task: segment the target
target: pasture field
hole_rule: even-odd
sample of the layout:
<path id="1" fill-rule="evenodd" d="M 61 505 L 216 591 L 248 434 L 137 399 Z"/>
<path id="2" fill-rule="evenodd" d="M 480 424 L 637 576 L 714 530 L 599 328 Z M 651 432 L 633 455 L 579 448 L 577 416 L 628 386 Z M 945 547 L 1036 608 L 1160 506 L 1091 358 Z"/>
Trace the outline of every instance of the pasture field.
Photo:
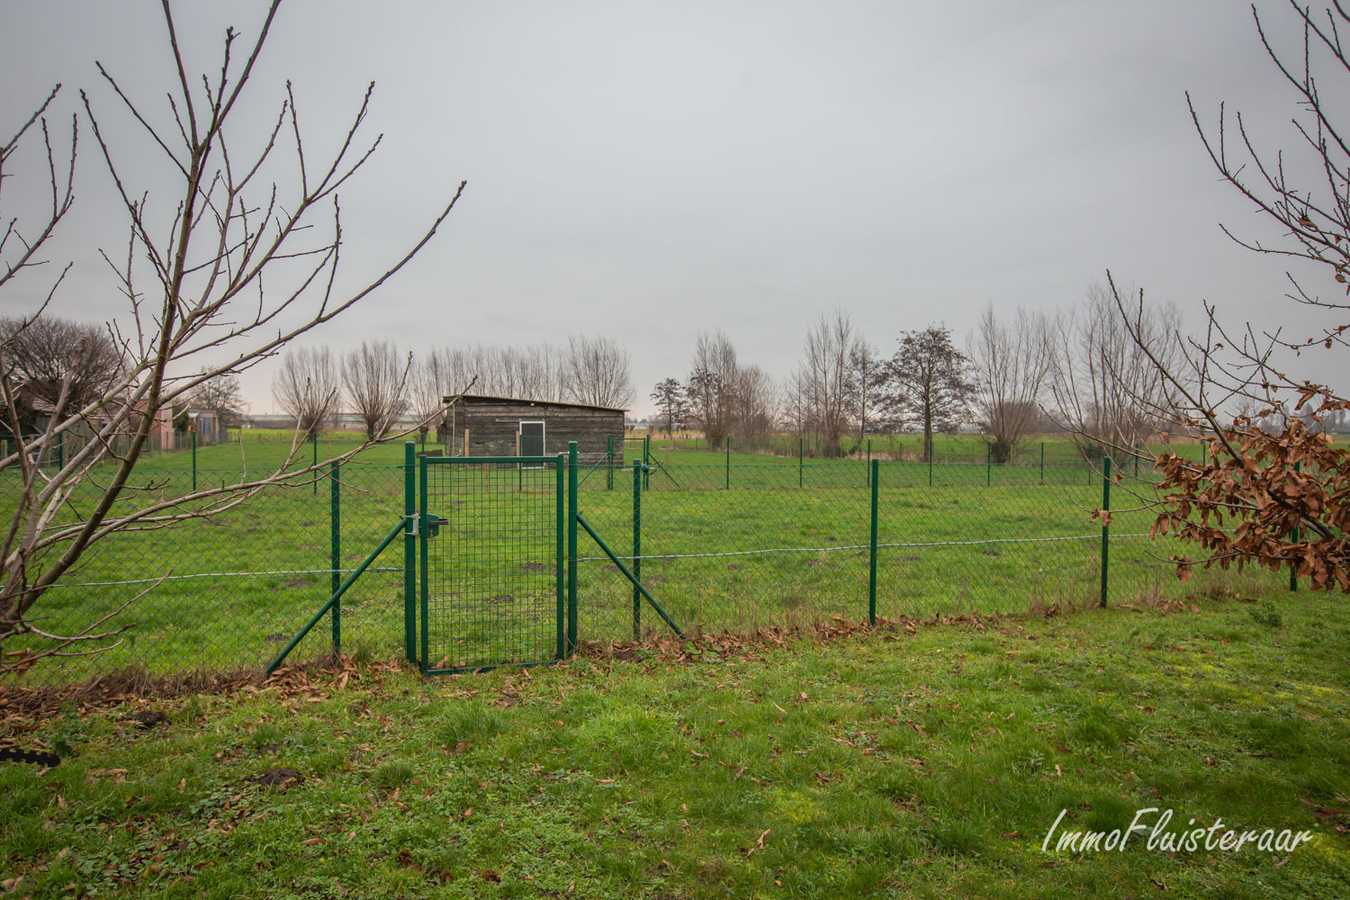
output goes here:
<path id="1" fill-rule="evenodd" d="M 253 428 L 240 431 L 231 429 L 229 443 L 198 448 L 198 464 L 201 469 L 225 471 L 274 465 L 284 459 L 294 437 L 292 431 Z M 1017 446 L 1009 470 L 1037 470 L 1043 457 L 1047 470 L 1082 466 L 1081 452 L 1063 436 L 1032 437 Z M 701 438 L 684 436 L 673 440 L 653 432 L 650 444 L 656 461 L 666 465 L 714 466 L 725 461 L 725 448 L 711 449 Z M 855 437 L 844 437 L 841 442 L 846 458 L 865 461 L 869 442 L 874 456 L 891 461 L 917 461 L 922 451 L 922 436 L 911 435 L 872 436 L 859 443 Z M 936 467 L 972 466 L 984 469 L 987 454 L 985 438 L 975 434 L 937 435 L 933 438 Z M 733 466 L 796 465 L 799 446 L 795 436 L 775 436 L 764 451 L 740 449 L 733 438 L 730 456 Z M 348 431 L 322 431 L 316 444 L 320 459 L 359 445 L 361 434 Z M 371 465 L 398 465 L 402 463 L 402 442 L 392 441 L 365 450 L 360 460 Z M 150 468 L 174 471 L 191 468 L 191 452 L 184 450 L 155 454 L 143 463 Z M 640 457 L 644 430 L 630 432 L 624 443 L 624 466 Z M 1196 444 L 1179 441 L 1171 445 L 1151 444 L 1147 449 L 1155 454 L 1170 446 L 1183 456 L 1197 453 Z M 296 462 L 307 464 L 313 460 L 313 443 L 301 440 L 296 451 Z M 438 453 L 444 448 L 432 438 L 424 442 L 414 433 L 419 452 Z M 548 436 L 548 453 L 565 451 L 567 435 Z M 835 464 L 839 461 L 815 457 L 808 441 L 805 448 L 805 465 Z M 1345 444 L 1350 436 L 1338 436 L 1337 441 Z"/>
<path id="2" fill-rule="evenodd" d="M 658 466 L 643 481 L 640 502 L 644 581 L 665 609 L 685 628 L 744 630 L 769 625 L 867 616 L 871 471 L 864 461 L 742 457 L 678 450 L 689 462 Z M 333 508 L 330 479 L 310 475 L 266 492 L 237 510 L 179 528 L 116 536 L 86 558 L 65 585 L 53 591 L 41 612 L 44 630 L 66 632 L 133 600 L 121 621 L 132 625 L 113 652 L 48 669 L 72 680 L 130 664 L 158 673 L 255 667 L 267 663 L 333 589 Z M 1100 529 L 1088 517 L 1102 503 L 1100 475 L 1085 466 L 1017 467 L 887 462 L 879 464 L 877 614 L 884 616 L 1003 612 L 1094 603 L 1100 598 Z M 497 526 L 515 510 L 552 501 L 551 487 L 531 488 L 516 469 L 493 473 L 490 489 L 462 466 L 439 502 L 460 506 L 471 496 L 475 512 L 428 546 L 439 570 L 473 573 L 496 586 L 486 600 L 507 599 L 498 616 L 537 615 L 553 579 L 539 558 L 539 541 Z M 1165 559 L 1182 548 L 1145 539 L 1152 518 L 1144 511 L 1114 513 L 1109 601 L 1227 589 L 1250 595 L 1285 588 L 1288 582 L 1264 573 L 1205 573 L 1183 587 Z M 389 463 L 401 446 L 380 446 L 344 467 L 339 477 L 339 579 L 360 563 L 403 514 L 404 469 Z M 343 647 L 366 656 L 390 659 L 403 647 L 403 543 L 396 540 L 342 601 Z M 594 640 L 624 639 L 633 635 L 632 588 L 583 533 L 578 566 L 581 635 Z M 592 467 L 580 475 L 579 509 L 613 548 L 631 563 L 634 505 L 632 471 Z M 280 462 L 289 446 L 278 441 L 249 441 L 199 449 L 195 482 L 202 487 L 240 474 L 225 466 L 234 455 L 240 470 Z M 138 498 L 187 493 L 193 484 L 190 453 L 148 459 L 135 476 Z M 1114 510 L 1137 506 L 1151 488 L 1127 474 L 1115 489 Z M 332 643 L 327 626 L 316 630 L 297 651 L 302 658 L 320 656 Z M 341 448 L 340 433 L 322 436 L 320 456 Z M 645 609 L 640 634 L 661 624 Z"/>
<path id="3" fill-rule="evenodd" d="M 283 461 L 295 436 L 289 429 L 231 429 L 227 443 L 197 449 L 199 468 L 222 472 L 263 469 Z M 725 447 L 710 448 L 702 438 L 682 432 L 674 440 L 652 431 L 634 430 L 624 442 L 624 466 L 641 457 L 642 438 L 650 434 L 654 460 L 665 465 L 713 466 L 725 462 Z M 1030 436 L 1016 447 L 1007 470 L 1019 473 L 1016 477 L 1026 479 L 1044 462 L 1047 471 L 1063 468 L 1082 468 L 1083 459 L 1077 447 L 1062 435 Z M 873 435 L 859 442 L 854 435 L 840 439 L 845 458 L 865 461 L 869 444 L 874 456 L 885 460 L 914 462 L 922 458 L 922 435 Z M 936 468 L 975 467 L 983 470 L 987 460 L 986 439 L 979 434 L 935 434 L 934 449 Z M 789 435 L 774 435 L 763 450 L 745 450 L 733 438 L 730 460 L 734 466 L 797 465 L 799 439 Z M 316 442 L 320 460 L 359 445 L 362 435 L 349 431 L 323 431 Z M 149 471 L 180 471 L 192 468 L 192 453 L 186 449 L 147 455 L 142 464 Z M 364 450 L 360 460 L 369 465 L 400 465 L 404 459 L 401 441 L 392 441 Z M 1200 449 L 1192 440 L 1179 438 L 1168 444 L 1148 444 L 1148 452 L 1158 454 L 1169 447 L 1183 456 L 1196 456 Z M 313 462 L 315 446 L 309 441 L 299 441 L 296 452 L 297 464 Z M 425 441 L 413 433 L 419 452 L 436 453 L 445 449 L 432 438 Z M 565 451 L 567 436 L 549 436 L 548 453 Z M 804 443 L 806 465 L 837 462 L 816 457 L 809 441 Z M 1335 444 L 1350 446 L 1350 434 L 1334 435 Z"/>
<path id="4" fill-rule="evenodd" d="M 134 698 L 112 708 L 76 707 L 37 719 L 19 711 L 17 696 L 0 694 L 0 737 L 61 753 L 60 768 L 0 765 L 0 883 L 7 896 L 140 898 L 773 897 L 1104 897 L 1324 898 L 1350 895 L 1350 608 L 1332 598 L 1298 593 L 1272 603 L 1202 598 L 1165 608 L 1138 605 L 1049 618 L 1013 617 L 825 636 L 816 633 L 655 644 L 549 667 L 430 679 L 382 667 L 352 666 L 325 674 L 294 669 L 255 689 L 174 699 Z M 1204 850 L 1162 853 L 1149 829 L 1116 851 L 1053 852 L 1065 830 L 1122 831 L 1144 810 L 1146 827 L 1173 809 L 1166 833 L 1201 828 L 1308 831 L 1312 839 L 1290 852 Z"/>
<path id="5" fill-rule="evenodd" d="M 43 630 L 65 633 L 131 601 L 120 621 L 131 626 L 111 652 L 46 668 L 48 678 L 75 680 L 127 665 L 166 675 L 203 668 L 219 672 L 266 665 L 328 597 L 333 587 L 331 482 L 325 477 L 270 490 L 235 511 L 173 529 L 118 535 L 90 553 L 64 585 L 50 592 L 39 613 Z M 869 600 L 870 478 L 866 465 L 852 461 L 733 465 L 728 490 L 726 465 L 673 466 L 654 471 L 640 496 L 643 582 L 682 628 L 711 631 L 867 617 Z M 1034 471 L 892 462 L 879 464 L 876 614 L 885 617 L 1007 612 L 1094 604 L 1101 596 L 1101 530 L 1088 516 L 1102 501 L 1100 479 L 1084 467 L 1055 469 L 1061 483 L 1036 484 Z M 471 605 L 475 622 L 489 629 L 529 619 L 542 634 L 555 587 L 551 533 L 524 535 L 512 518 L 531 508 L 551 523 L 552 488 L 524 478 L 518 469 L 495 470 L 486 489 L 482 469 L 459 467 L 427 505 L 433 515 L 459 510 L 455 525 L 428 543 L 439 600 Z M 1152 519 L 1146 512 L 1117 511 L 1113 520 L 1108 602 L 1228 590 L 1248 596 L 1287 589 L 1287 579 L 1267 573 L 1201 573 L 1182 586 L 1166 558 L 1182 548 L 1144 538 Z M 404 470 L 362 461 L 340 472 L 338 579 L 359 565 L 403 515 Z M 342 646 L 364 658 L 389 659 L 403 647 L 403 546 L 399 538 L 341 601 Z M 632 587 L 583 533 L 578 564 L 580 636 L 590 640 L 623 640 L 633 636 Z M 595 469 L 581 479 L 579 510 L 616 552 L 631 562 L 635 499 L 632 472 Z M 160 467 L 164 456 L 138 471 L 136 489 L 155 495 L 189 490 L 190 471 Z M 324 623 L 297 648 L 298 658 L 316 658 L 331 648 L 331 629 Z M 1138 502 L 1129 493 L 1149 486 L 1127 480 L 1115 488 L 1115 510 Z M 491 587 L 480 595 L 452 587 L 448 572 Z M 229 478 L 233 472 L 205 468 L 199 452 L 198 485 Z M 644 607 L 639 633 L 662 632 L 665 626 Z M 428 662 L 456 664 L 458 650 L 446 649 Z M 461 629 L 459 639 L 492 638 Z"/>
<path id="6" fill-rule="evenodd" d="M 874 456 L 889 460 L 917 461 L 923 459 L 923 438 L 921 434 L 869 435 L 861 440 L 855 435 L 846 435 L 840 438 L 840 451 L 849 458 L 866 457 L 869 448 Z M 1081 451 L 1064 435 L 1030 435 L 1012 449 L 1010 462 L 1019 466 L 1036 466 L 1043 459 L 1048 466 L 1080 464 L 1083 458 Z M 938 465 L 984 465 L 989 454 L 986 436 L 974 433 L 935 434 L 933 438 L 933 454 Z M 712 449 L 700 435 L 682 433 L 672 438 L 658 431 L 650 433 L 652 448 L 663 453 L 669 450 L 673 461 L 694 461 L 687 453 L 725 453 L 725 445 Z M 754 455 L 796 459 L 799 453 L 809 458 L 820 455 L 813 439 L 787 435 L 774 435 L 756 442 L 762 447 Z M 1156 454 L 1169 446 L 1182 456 L 1195 456 L 1199 446 L 1191 439 L 1179 438 L 1168 444 L 1148 444 L 1147 451 Z M 736 456 L 747 442 L 733 438 L 731 444 L 732 455 Z"/>

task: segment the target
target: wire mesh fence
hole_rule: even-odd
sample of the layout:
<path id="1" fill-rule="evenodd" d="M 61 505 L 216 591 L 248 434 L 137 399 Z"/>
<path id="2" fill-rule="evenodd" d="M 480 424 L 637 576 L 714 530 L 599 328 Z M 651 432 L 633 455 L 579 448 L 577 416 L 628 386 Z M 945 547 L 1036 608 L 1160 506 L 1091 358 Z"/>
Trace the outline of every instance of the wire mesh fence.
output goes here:
<path id="1" fill-rule="evenodd" d="M 0 460 L 24 447 L 28 458 L 33 464 L 45 469 L 60 469 L 91 443 L 103 446 L 114 456 L 124 456 L 132 444 L 133 434 L 129 431 L 98 437 L 92 427 L 78 425 L 72 429 L 50 436 L 44 442 L 42 434 L 21 434 L 21 440 L 16 440 L 13 431 L 0 427 Z M 144 442 L 143 456 L 148 459 L 187 453 L 238 441 L 238 432 L 221 427 L 196 430 L 166 428 L 154 430 Z"/>
<path id="2" fill-rule="evenodd" d="M 874 613 L 886 617 L 1009 612 L 1177 599 L 1212 591 L 1266 592 L 1287 584 L 1287 576 L 1249 568 L 1244 574 L 1202 569 L 1185 585 L 1178 580 L 1172 556 L 1196 553 L 1173 538 L 1151 539 L 1155 475 L 1145 463 L 1136 479 L 1134 459 L 1116 468 L 1114 503 L 1104 497 L 1101 464 L 1041 466 L 934 464 L 919 462 L 794 461 L 747 464 L 730 457 L 721 465 L 655 465 L 611 491 L 582 493 L 581 508 L 617 538 L 632 531 L 627 559 L 640 559 L 644 583 L 683 627 L 739 630 L 841 616 L 854 621 Z M 578 560 L 586 586 L 581 611 L 584 638 L 621 639 L 631 631 L 632 592 L 607 559 L 593 553 Z M 1114 508 L 1106 544 L 1094 510 Z M 876 517 L 874 555 L 872 515 Z"/>
<path id="3" fill-rule="evenodd" d="M 72 682 L 130 666 L 165 675 L 204 669 L 221 672 L 262 667 L 331 593 L 333 582 L 354 569 L 398 516 L 403 496 L 403 468 L 349 464 L 338 472 L 339 506 L 333 500 L 331 475 L 301 477 L 268 489 L 228 512 L 166 528 L 150 528 L 119 533 L 94 545 L 71 572 L 39 601 L 30 617 L 37 628 L 53 634 L 73 635 L 105 615 L 125 607 L 106 627 L 125 628 L 111 648 L 99 654 L 67 657 L 37 666 L 26 678 Z M 388 657 L 402 642 L 403 560 L 392 547 L 344 597 L 340 614 L 346 652 Z M 192 491 L 192 472 L 160 470 L 134 486 L 139 499 L 184 496 Z M 329 629 L 312 634 L 299 651 L 313 658 L 331 647 Z M 33 635 L 8 641 L 5 651 L 44 650 L 51 644 Z M 234 481 L 239 473 L 198 470 L 198 486 Z M 0 509 L 11 510 L 17 480 L 0 477 Z"/>
<path id="4" fill-rule="evenodd" d="M 1193 551 L 1172 539 L 1150 540 L 1152 473 L 1126 462 L 1107 502 L 1098 465 L 981 465 L 882 460 L 745 459 L 708 453 L 700 463 L 665 462 L 648 447 L 627 446 L 628 467 L 611 458 L 577 468 L 575 503 L 589 525 L 612 549 L 619 565 L 582 533 L 575 568 L 581 640 L 620 641 L 667 630 L 618 565 L 630 569 L 679 627 L 737 631 L 829 619 L 1013 612 L 1106 602 L 1122 604 L 1224 589 L 1255 593 L 1288 588 L 1288 575 L 1249 570 L 1243 576 L 1203 570 L 1183 586 L 1168 557 Z M 50 661 L 29 672 L 28 680 L 69 683 L 130 666 L 161 674 L 260 668 L 268 663 L 405 515 L 410 468 L 390 463 L 397 448 L 382 448 L 336 470 L 298 476 L 225 513 L 167 528 L 120 533 L 98 544 L 34 610 L 35 625 L 48 632 L 71 633 L 126 605 L 113 627 L 129 626 L 107 652 Z M 390 545 L 341 599 L 333 626 L 317 626 L 296 648 L 292 659 L 316 658 L 333 650 L 385 660 L 404 655 L 409 632 L 405 617 L 409 583 L 416 586 L 417 655 L 433 670 L 551 658 L 561 637 L 563 498 L 556 456 L 527 463 L 424 459 L 418 504 L 426 529 L 411 581 L 402 540 Z M 196 486 L 235 481 L 239 468 L 188 468 L 159 461 L 138 471 L 135 498 L 185 496 Z M 0 471 L 0 512 L 12 510 L 18 480 Z M 1091 513 L 1105 506 L 1113 509 L 1107 544 Z M 30 636 L 7 643 L 6 651 L 43 648 L 42 639 Z"/>
<path id="5" fill-rule="evenodd" d="M 508 462 L 461 459 L 424 459 L 421 468 L 422 509 L 429 525 L 422 530 L 421 577 L 421 657 L 428 672 L 446 672 L 507 663 L 536 663 L 563 655 L 563 535 L 564 468 L 557 457 Z"/>
<path id="6" fill-rule="evenodd" d="M 1022 439 L 1014 443 L 1001 442 L 991 436 L 974 433 L 940 434 L 927 443 L 921 435 L 845 435 L 834 441 L 824 441 L 818 436 L 768 435 L 752 438 L 740 437 L 711 440 L 703 436 L 677 432 L 653 443 L 647 438 L 647 450 L 658 455 L 672 451 L 675 455 L 722 453 L 760 457 L 759 462 L 770 459 L 801 458 L 808 460 L 866 460 L 875 458 L 888 462 L 934 462 L 937 466 L 956 465 L 970 466 L 1009 465 L 1021 468 L 1098 465 L 1106 450 L 1101 444 L 1064 438 L 1049 440 Z M 1168 449 L 1186 458 L 1198 458 L 1202 450 L 1198 442 L 1176 437 L 1169 439 Z M 1140 446 L 1137 451 L 1146 459 L 1153 448 Z M 629 440 L 643 442 L 643 437 Z"/>

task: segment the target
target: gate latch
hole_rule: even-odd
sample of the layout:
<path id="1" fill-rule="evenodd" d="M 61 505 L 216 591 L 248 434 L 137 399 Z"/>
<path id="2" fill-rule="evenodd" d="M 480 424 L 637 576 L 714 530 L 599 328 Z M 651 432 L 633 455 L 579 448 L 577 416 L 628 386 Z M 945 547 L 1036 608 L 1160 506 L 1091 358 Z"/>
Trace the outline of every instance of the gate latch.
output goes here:
<path id="1" fill-rule="evenodd" d="M 440 526 L 449 524 L 446 518 L 431 515 L 427 514 L 425 518 L 428 536 L 433 538 L 439 535 Z"/>

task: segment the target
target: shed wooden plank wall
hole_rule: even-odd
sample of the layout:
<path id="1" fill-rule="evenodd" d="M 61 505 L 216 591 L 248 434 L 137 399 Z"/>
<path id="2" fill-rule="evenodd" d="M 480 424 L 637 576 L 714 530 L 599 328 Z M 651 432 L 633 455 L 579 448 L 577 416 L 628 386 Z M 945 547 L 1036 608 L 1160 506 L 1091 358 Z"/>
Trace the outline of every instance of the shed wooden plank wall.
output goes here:
<path id="1" fill-rule="evenodd" d="M 465 428 L 469 433 L 468 456 L 511 456 L 517 453 L 517 436 L 520 421 L 541 420 L 545 422 L 545 455 L 553 455 L 567 450 L 568 441 L 577 440 L 579 461 L 591 466 L 603 458 L 609 447 L 607 435 L 612 436 L 615 453 L 621 452 L 624 429 L 623 411 L 489 398 L 464 397 L 451 407 L 449 441 L 456 455 L 463 454 L 463 439 Z"/>

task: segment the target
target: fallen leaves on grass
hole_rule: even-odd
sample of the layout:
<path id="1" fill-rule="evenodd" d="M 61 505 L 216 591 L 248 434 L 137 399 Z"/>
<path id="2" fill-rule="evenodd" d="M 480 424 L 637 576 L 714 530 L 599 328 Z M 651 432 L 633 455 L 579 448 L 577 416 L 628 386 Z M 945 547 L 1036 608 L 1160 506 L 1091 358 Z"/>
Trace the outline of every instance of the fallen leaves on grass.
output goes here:
<path id="1" fill-rule="evenodd" d="M 130 722 L 141 730 L 148 730 L 168 722 L 167 716 L 163 712 L 152 710 L 138 710 L 125 715 L 124 720 Z"/>
<path id="2" fill-rule="evenodd" d="M 283 767 L 266 771 L 257 775 L 245 777 L 244 781 L 263 787 L 273 787 L 282 792 L 304 781 L 304 775 L 294 768 Z"/>
<path id="3" fill-rule="evenodd" d="M 97 778 L 108 777 L 113 777 L 116 783 L 123 783 L 128 770 L 120 768 L 104 768 L 106 769 L 91 770 L 88 774 L 93 777 Z"/>

